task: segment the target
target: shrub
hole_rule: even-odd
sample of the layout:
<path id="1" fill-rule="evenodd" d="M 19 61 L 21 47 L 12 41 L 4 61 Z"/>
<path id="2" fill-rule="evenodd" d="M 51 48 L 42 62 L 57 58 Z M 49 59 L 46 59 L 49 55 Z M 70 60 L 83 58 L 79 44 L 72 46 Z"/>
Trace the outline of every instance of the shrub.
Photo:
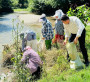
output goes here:
<path id="1" fill-rule="evenodd" d="M 41 14 L 44 13 L 49 14 L 53 13 L 54 10 L 53 9 L 51 5 L 50 4 L 46 4 L 44 0 L 40 1 L 42 0 L 34 0 L 30 2 L 29 5 L 29 11 L 30 9 L 32 13 L 33 12 L 37 14 Z"/>
<path id="2" fill-rule="evenodd" d="M 9 0 L 1 0 L 0 2 L 1 2 L 0 6 L 1 6 L 0 12 L 13 12 L 12 8 L 11 7 L 11 1 Z"/>
<path id="3" fill-rule="evenodd" d="M 68 16 L 77 16 L 79 19 L 80 17 L 80 19 L 85 26 L 87 25 L 87 21 L 90 20 L 90 8 L 85 5 L 83 5 L 78 7 L 75 9 L 75 10 L 71 8 L 69 10 L 67 13 Z"/>

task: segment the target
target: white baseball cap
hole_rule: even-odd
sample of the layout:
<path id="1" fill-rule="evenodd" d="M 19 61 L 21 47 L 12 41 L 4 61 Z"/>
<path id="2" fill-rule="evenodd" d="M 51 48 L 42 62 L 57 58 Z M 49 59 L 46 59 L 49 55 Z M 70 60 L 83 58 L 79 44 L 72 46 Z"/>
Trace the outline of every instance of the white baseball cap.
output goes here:
<path id="1" fill-rule="evenodd" d="M 46 18 L 46 15 L 43 13 L 40 18 L 39 21 L 40 22 L 45 21 L 42 19 Z"/>

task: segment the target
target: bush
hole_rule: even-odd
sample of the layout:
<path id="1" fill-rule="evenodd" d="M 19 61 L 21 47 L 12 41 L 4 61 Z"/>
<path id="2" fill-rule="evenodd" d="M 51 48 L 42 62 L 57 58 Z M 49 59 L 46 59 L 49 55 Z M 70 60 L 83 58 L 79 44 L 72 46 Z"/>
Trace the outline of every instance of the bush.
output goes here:
<path id="1" fill-rule="evenodd" d="M 18 6 L 18 0 L 11 0 L 12 4 L 11 4 L 13 8 L 17 8 Z"/>
<path id="2" fill-rule="evenodd" d="M 75 10 L 71 8 L 69 10 L 67 13 L 68 16 L 77 16 L 79 19 L 80 17 L 80 19 L 85 26 L 87 25 L 87 21 L 90 20 L 90 8 L 85 5 L 83 5 L 78 7 L 75 9 Z"/>
<path id="3" fill-rule="evenodd" d="M 34 0 L 30 2 L 29 5 L 29 11 L 30 9 L 32 13 L 33 12 L 37 14 L 43 14 L 41 13 L 49 14 L 53 13 L 55 9 L 53 8 L 52 7 L 50 4 L 46 4 L 44 0 L 40 1 L 42 0 Z"/>
<path id="4" fill-rule="evenodd" d="M 0 5 L 1 7 L 0 12 L 13 12 L 12 8 L 11 7 L 11 1 L 9 0 L 2 0 L 0 1 Z"/>

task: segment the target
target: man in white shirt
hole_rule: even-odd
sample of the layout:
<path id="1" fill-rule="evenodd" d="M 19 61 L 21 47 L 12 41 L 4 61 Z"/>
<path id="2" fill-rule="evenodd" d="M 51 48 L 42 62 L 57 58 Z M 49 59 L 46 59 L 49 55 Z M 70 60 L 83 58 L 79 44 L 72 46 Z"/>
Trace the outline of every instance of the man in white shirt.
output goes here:
<path id="1" fill-rule="evenodd" d="M 69 42 L 74 42 L 76 45 L 78 40 L 79 41 L 81 52 L 82 50 L 83 58 L 84 56 L 86 66 L 90 65 L 89 64 L 88 58 L 87 51 L 85 47 L 85 34 L 86 32 L 84 24 L 80 21 L 80 19 L 74 16 L 68 17 L 67 15 L 63 15 L 61 18 L 62 21 L 64 25 L 65 37 L 64 45 L 66 45 L 66 44 L 69 39 Z"/>

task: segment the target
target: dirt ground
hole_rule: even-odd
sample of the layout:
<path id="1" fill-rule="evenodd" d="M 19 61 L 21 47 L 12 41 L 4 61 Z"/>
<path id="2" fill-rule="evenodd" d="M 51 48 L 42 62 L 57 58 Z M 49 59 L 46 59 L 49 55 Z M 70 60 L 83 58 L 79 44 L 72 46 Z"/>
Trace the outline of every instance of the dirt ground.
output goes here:
<path id="1" fill-rule="evenodd" d="M 40 15 L 30 14 L 20 14 L 19 17 L 20 21 L 24 21 L 24 22 L 25 25 L 29 25 L 33 27 L 42 27 L 42 25 L 39 21 Z M 50 23 L 51 21 L 51 23 L 53 27 L 55 23 L 55 19 L 51 16 L 47 17 L 48 20 L 49 18 Z"/>

